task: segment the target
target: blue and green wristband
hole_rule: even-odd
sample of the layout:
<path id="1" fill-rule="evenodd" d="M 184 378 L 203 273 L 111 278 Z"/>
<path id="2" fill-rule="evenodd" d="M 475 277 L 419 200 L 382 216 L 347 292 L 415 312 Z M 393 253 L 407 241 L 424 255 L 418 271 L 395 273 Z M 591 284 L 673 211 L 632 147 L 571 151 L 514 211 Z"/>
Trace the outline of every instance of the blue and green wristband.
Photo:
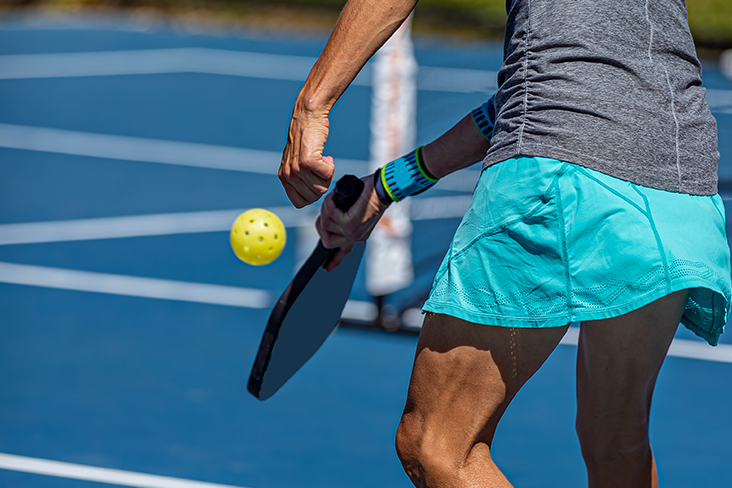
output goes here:
<path id="1" fill-rule="evenodd" d="M 410 196 L 419 194 L 432 186 L 439 180 L 428 171 L 424 165 L 422 154 L 422 145 L 406 155 L 388 163 L 375 172 L 375 187 L 377 194 L 382 202 L 387 205 L 393 202 L 398 202 Z"/>
<path id="2" fill-rule="evenodd" d="M 413 151 L 402 157 L 388 163 L 374 173 L 374 187 L 381 202 L 386 205 L 400 201 L 410 196 L 421 193 L 433 186 L 439 180 L 426 169 L 422 155 L 422 145 Z M 494 95 L 488 101 L 471 112 L 472 119 L 485 138 L 490 141 L 496 120 Z"/>
<path id="3" fill-rule="evenodd" d="M 471 112 L 472 120 L 487 140 L 490 141 L 495 124 L 496 117 L 495 110 L 494 95 L 485 103 Z"/>

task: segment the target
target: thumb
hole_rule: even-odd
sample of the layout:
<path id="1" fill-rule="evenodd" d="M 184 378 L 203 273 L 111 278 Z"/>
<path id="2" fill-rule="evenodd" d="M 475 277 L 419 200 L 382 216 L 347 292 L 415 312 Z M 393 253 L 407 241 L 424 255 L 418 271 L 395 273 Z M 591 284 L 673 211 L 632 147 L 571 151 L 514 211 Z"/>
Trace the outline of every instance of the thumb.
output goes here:
<path id="1" fill-rule="evenodd" d="M 352 250 L 355 245 L 352 243 L 339 248 L 335 251 L 330 261 L 326 267 L 326 271 L 330 272 L 338 266 Z"/>

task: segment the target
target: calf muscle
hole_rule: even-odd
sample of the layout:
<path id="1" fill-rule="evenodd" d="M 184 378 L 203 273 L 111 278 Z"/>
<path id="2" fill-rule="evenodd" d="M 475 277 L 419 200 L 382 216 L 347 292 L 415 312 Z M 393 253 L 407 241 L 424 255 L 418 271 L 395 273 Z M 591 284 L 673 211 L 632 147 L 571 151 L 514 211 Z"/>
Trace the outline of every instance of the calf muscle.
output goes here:
<path id="1" fill-rule="evenodd" d="M 577 399 L 578 407 L 576 427 L 588 473 L 589 488 L 617 487 L 642 488 L 657 486 L 656 470 L 648 436 L 648 429 L 652 395 L 659 372 L 678 325 L 689 295 L 688 289 L 667 296 L 628 314 L 610 319 L 583 323 L 580 332 L 577 369 Z"/>

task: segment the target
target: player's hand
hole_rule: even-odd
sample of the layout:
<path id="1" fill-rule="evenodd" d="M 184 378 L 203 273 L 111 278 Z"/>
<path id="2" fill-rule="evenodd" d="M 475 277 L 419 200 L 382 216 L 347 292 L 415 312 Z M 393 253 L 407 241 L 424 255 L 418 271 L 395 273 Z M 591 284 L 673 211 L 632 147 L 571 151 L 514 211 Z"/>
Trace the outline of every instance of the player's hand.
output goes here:
<path id="1" fill-rule="evenodd" d="M 321 114 L 299 108 L 297 103 L 290 124 L 287 143 L 283 155 L 278 174 L 280 180 L 290 200 L 296 208 L 301 208 L 316 201 L 327 192 L 334 174 L 334 162 L 332 157 L 324 157 L 323 152 L 329 129 L 329 122 L 326 113 Z"/>
<path id="2" fill-rule="evenodd" d="M 329 193 L 324 199 L 321 209 L 321 213 L 316 222 L 316 226 L 324 246 L 330 249 L 339 248 L 325 270 L 330 271 L 337 267 L 351 250 L 356 242 L 367 240 L 387 207 L 379 199 L 374 189 L 373 182 L 373 174 L 361 178 L 364 183 L 364 188 L 358 200 L 347 212 L 343 212 L 337 208 L 333 199 L 333 192 Z"/>

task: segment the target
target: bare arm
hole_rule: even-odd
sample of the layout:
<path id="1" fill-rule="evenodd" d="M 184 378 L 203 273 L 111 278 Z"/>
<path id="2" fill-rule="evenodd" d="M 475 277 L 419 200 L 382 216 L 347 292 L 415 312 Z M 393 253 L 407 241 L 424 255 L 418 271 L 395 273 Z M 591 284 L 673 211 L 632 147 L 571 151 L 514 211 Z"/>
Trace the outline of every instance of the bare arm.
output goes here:
<path id="1" fill-rule="evenodd" d="M 329 129 L 328 115 L 333 106 L 370 58 L 391 36 L 409 15 L 418 0 L 349 0 L 342 12 L 324 49 L 310 73 L 296 100 L 288 135 L 278 176 L 292 202 L 298 209 L 316 201 L 327 191 L 334 173 L 334 163 L 332 157 L 324 157 L 323 152 Z"/>
<path id="2" fill-rule="evenodd" d="M 468 114 L 449 130 L 432 142 L 424 146 L 422 150 L 425 165 L 430 173 L 439 179 L 451 173 L 469 166 L 483 159 L 490 146 L 489 142 L 474 123 L 470 114 Z"/>
<path id="3" fill-rule="evenodd" d="M 366 186 L 360 198 L 347 213 L 340 212 L 334 205 L 332 192 L 324 200 L 321 213 L 316 225 L 324 245 L 328 248 L 340 247 L 327 269 L 329 271 L 336 267 L 349 252 L 355 242 L 367 240 L 387 206 L 380 201 L 374 189 L 372 174 L 362 178 Z M 434 176 L 441 178 L 460 169 L 467 167 L 483 159 L 490 145 L 488 141 L 474 123 L 469 113 L 449 130 L 434 141 L 423 147 L 422 154 L 427 170 Z"/>

